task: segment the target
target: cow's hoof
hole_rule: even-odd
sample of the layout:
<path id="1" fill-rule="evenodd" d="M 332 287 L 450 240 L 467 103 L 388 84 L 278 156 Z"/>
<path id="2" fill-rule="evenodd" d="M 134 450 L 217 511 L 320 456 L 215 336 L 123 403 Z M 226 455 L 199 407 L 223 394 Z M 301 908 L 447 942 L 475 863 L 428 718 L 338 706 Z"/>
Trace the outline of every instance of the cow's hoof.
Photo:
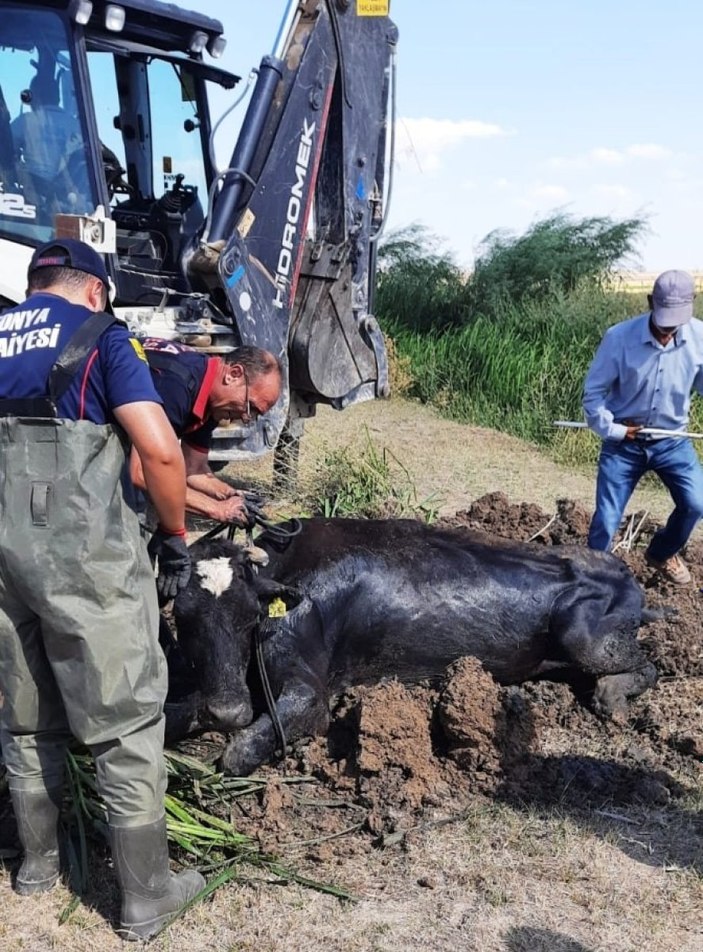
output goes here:
<path id="1" fill-rule="evenodd" d="M 227 775 L 236 776 L 246 776 L 252 772 L 258 765 L 252 758 L 249 752 L 236 739 L 229 742 L 222 754 L 219 763 L 219 770 Z"/>
<path id="2" fill-rule="evenodd" d="M 619 674 L 602 676 L 598 679 L 593 697 L 593 708 L 598 715 L 623 724 L 627 718 L 628 706 L 627 699 L 638 696 L 648 689 L 656 684 L 657 678 L 656 668 L 650 662 L 637 671 Z"/>
<path id="3" fill-rule="evenodd" d="M 623 723 L 626 718 L 627 710 L 627 686 L 629 675 L 610 675 L 599 678 L 593 696 L 593 708 L 600 717 L 612 720 L 618 723 Z"/>

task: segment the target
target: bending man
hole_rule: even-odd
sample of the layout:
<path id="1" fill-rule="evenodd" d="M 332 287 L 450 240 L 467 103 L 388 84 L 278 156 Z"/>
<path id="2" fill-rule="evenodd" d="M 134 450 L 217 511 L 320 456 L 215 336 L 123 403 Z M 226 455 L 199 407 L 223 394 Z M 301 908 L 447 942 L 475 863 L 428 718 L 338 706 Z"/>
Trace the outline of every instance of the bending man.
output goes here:
<path id="1" fill-rule="evenodd" d="M 180 344 L 151 337 L 143 342 L 155 386 L 167 416 L 181 444 L 186 470 L 186 510 L 220 522 L 246 523 L 246 514 L 243 496 L 226 482 L 217 478 L 207 462 L 213 430 L 218 426 L 238 421 L 247 424 L 272 409 L 280 395 L 282 378 L 279 362 L 271 352 L 248 346 L 237 348 L 225 358 L 212 357 Z M 132 479 L 137 488 L 145 489 L 137 452 L 133 452 L 131 464 Z"/>

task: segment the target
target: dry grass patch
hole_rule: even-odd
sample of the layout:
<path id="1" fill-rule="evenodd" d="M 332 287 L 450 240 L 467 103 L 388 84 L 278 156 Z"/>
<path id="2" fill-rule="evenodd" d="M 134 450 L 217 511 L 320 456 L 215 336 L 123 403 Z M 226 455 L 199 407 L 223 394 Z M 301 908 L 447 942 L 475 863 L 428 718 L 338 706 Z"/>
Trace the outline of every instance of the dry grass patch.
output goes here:
<path id="1" fill-rule="evenodd" d="M 623 821 L 589 812 L 567 815 L 558 810 L 539 811 L 479 800 L 462 820 L 447 823 L 440 814 L 427 818 L 391 848 L 374 848 L 367 837 L 362 849 L 339 850 L 326 862 L 303 862 L 301 870 L 317 878 L 335 878 L 359 898 L 351 904 L 295 886 L 229 884 L 205 904 L 194 909 L 149 946 L 156 952 L 193 952 L 202 950 L 268 952 L 396 950 L 526 950 L 585 949 L 591 952 L 626 952 L 643 949 L 665 952 L 699 952 L 703 938 L 700 911 L 703 906 L 703 884 L 693 868 L 677 868 L 668 861 L 680 838 L 692 838 L 691 815 L 681 810 L 678 825 L 670 818 L 660 826 L 658 838 L 642 837 L 643 846 L 633 846 L 652 819 L 645 813 L 619 811 Z M 115 886 L 105 860 L 95 857 L 88 897 L 61 927 L 57 919 L 71 897 L 64 886 L 42 897 L 23 899 L 10 892 L 8 873 L 0 875 L 3 952 L 87 952 L 125 948 L 101 915 L 115 909 Z"/>

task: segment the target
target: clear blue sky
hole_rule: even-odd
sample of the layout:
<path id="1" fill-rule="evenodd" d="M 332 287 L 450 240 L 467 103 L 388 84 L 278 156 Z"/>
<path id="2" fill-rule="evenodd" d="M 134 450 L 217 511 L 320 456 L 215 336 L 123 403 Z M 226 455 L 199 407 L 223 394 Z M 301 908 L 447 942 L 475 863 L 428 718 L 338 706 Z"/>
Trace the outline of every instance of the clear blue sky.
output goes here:
<path id="1" fill-rule="evenodd" d="M 639 267 L 653 272 L 670 268 L 703 269 L 703 249 L 698 227 L 703 220 L 703 121 L 700 116 L 703 4 L 681 0 L 659 3 L 652 0 L 483 0 L 391 0 L 391 14 L 400 31 L 398 70 L 398 121 L 396 175 L 389 225 L 395 228 L 418 220 L 443 239 L 459 263 L 469 268 L 482 238 L 496 228 L 522 233 L 531 223 L 558 208 L 577 216 L 648 217 L 650 230 L 639 244 Z M 203 0 L 200 11 L 222 20 L 229 43 L 221 65 L 244 76 L 273 47 L 285 0 Z M 229 156 L 228 132 L 223 128 L 217 151 Z"/>

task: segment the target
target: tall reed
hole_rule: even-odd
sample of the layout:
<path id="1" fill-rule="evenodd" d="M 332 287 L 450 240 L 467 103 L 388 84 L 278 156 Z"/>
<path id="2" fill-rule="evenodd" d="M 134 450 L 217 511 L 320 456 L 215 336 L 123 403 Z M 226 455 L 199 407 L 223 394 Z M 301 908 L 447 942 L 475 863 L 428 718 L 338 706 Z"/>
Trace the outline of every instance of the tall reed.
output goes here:
<path id="1" fill-rule="evenodd" d="M 391 234 L 384 253 L 375 308 L 392 343 L 391 356 L 406 393 L 434 405 L 452 418 L 509 432 L 525 439 L 564 448 L 575 461 L 595 458 L 599 442 L 587 433 L 567 434 L 552 427 L 556 419 L 582 420 L 581 399 L 584 377 L 607 326 L 648 309 L 646 295 L 622 292 L 613 281 L 615 266 L 633 255 L 634 244 L 647 226 L 638 218 L 615 222 L 608 218 L 575 219 L 560 211 L 533 225 L 522 237 L 495 231 L 482 242 L 472 275 L 463 274 L 448 254 L 440 252 L 438 240 L 419 225 Z M 698 399 L 693 406 L 691 429 L 703 428 L 703 412 Z"/>
<path id="2" fill-rule="evenodd" d="M 399 354 L 409 358 L 413 394 L 425 402 L 434 403 L 450 416 L 509 431 L 528 439 L 539 439 L 547 422 L 557 418 L 581 418 L 580 395 L 584 375 L 604 328 L 622 308 L 615 299 L 591 293 L 557 298 L 547 303 L 504 306 L 498 314 L 490 318 L 481 315 L 459 328 L 424 333 L 408 330 L 398 325 L 389 329 Z"/>
<path id="3" fill-rule="evenodd" d="M 531 441 L 558 446 L 566 436 L 551 425 L 555 419 L 582 420 L 581 395 L 586 373 L 606 326 L 646 309 L 645 298 L 592 288 L 555 296 L 549 301 L 528 303 L 518 306 L 505 305 L 490 318 L 480 315 L 461 327 L 423 333 L 391 323 L 386 327 L 400 358 L 404 358 L 411 380 L 408 394 L 434 406 L 451 418 L 508 432 Z M 582 437 L 574 454 L 585 461 L 594 457 L 597 444 Z M 695 400 L 691 426 L 697 429 L 703 426 L 701 400 Z"/>

